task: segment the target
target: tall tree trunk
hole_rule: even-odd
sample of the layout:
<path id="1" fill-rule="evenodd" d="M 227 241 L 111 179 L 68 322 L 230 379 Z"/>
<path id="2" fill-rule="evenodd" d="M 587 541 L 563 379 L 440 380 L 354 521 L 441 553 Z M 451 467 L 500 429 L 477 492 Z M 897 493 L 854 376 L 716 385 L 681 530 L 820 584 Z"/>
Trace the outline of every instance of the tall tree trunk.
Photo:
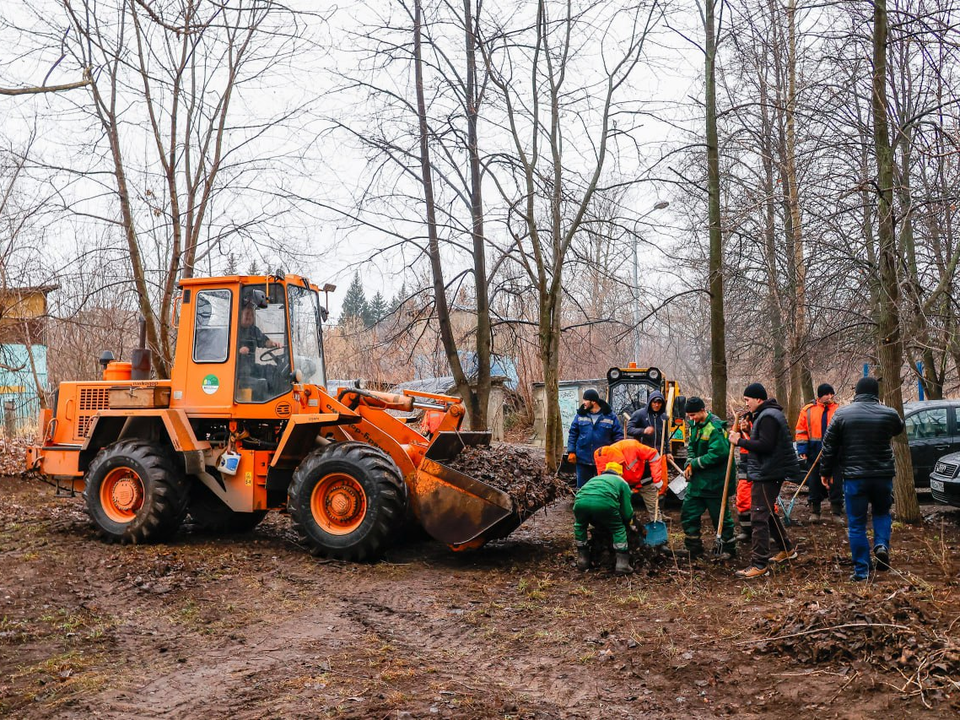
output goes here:
<path id="1" fill-rule="evenodd" d="M 773 358 L 773 368 L 776 398 L 787 398 L 788 374 L 784 336 L 785 334 L 782 312 L 783 300 L 780 290 L 777 266 L 778 250 L 776 242 L 776 209 L 773 152 L 774 143 L 773 134 L 773 124 L 769 114 L 769 100 L 766 78 L 760 77 L 760 94 L 762 133 L 764 208 L 764 231 L 765 265 L 768 286 L 767 309 Z"/>
<path id="2" fill-rule="evenodd" d="M 789 221 L 787 225 L 790 243 L 792 277 L 793 317 L 790 327 L 790 379 L 786 414 L 791 426 L 796 423 L 800 410 L 806 399 L 805 381 L 806 351 L 806 273 L 803 232 L 796 164 L 796 105 L 797 101 L 796 78 L 797 53 L 795 0 L 789 0 L 786 8 L 787 30 L 787 94 L 785 106 L 784 192 Z"/>
<path id="3" fill-rule="evenodd" d="M 712 408 L 724 418 L 727 411 L 727 366 L 725 340 L 723 254 L 720 202 L 720 182 L 716 92 L 716 59 L 715 0 L 704 0 L 704 15 L 706 40 L 705 49 L 705 105 L 708 184 L 709 252 L 709 281 L 710 303 Z"/>
<path id="4" fill-rule="evenodd" d="M 435 307 L 444 351 L 459 393 L 466 403 L 470 400 L 471 390 L 460 360 L 450 319 L 440 254 L 429 145 L 429 137 L 424 90 L 422 52 L 422 11 L 421 0 L 414 0 L 414 52 L 415 86 L 418 117 L 421 169 L 421 179 L 424 190 L 428 236 L 428 251 L 433 277 Z"/>
<path id="5" fill-rule="evenodd" d="M 467 139 L 470 169 L 470 193 L 477 327 L 476 343 L 477 365 L 476 393 L 471 393 L 469 411 L 471 428 L 475 430 L 487 429 L 488 421 L 488 408 L 491 382 L 490 374 L 492 343 L 485 259 L 484 216 L 483 214 L 481 170 L 478 142 L 479 98 L 476 87 L 476 37 L 472 6 L 473 0 L 464 0 L 464 17 L 466 52 L 466 97 Z"/>
<path id="6" fill-rule="evenodd" d="M 873 39 L 873 87 L 874 141 L 877 160 L 878 178 L 877 189 L 878 211 L 880 295 L 878 338 L 883 401 L 903 416 L 902 386 L 903 351 L 900 329 L 896 236 L 893 212 L 893 153 L 889 137 L 886 90 L 888 26 L 886 0 L 875 0 Z M 905 522 L 917 524 L 920 520 L 920 512 L 914 482 L 912 463 L 905 432 L 893 439 L 896 467 L 894 492 L 898 518 Z"/>

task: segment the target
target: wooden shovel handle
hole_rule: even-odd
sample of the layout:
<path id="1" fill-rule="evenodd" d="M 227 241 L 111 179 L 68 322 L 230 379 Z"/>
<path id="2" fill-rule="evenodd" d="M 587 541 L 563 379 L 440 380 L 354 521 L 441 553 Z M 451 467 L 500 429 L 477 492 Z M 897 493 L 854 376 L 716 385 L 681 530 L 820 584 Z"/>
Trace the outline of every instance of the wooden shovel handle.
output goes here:
<path id="1" fill-rule="evenodd" d="M 721 538 L 722 527 L 726 508 L 730 477 L 736 446 L 731 443 L 728 458 L 721 504 L 716 538 Z M 735 414 L 733 427 L 739 427 L 739 415 Z"/>

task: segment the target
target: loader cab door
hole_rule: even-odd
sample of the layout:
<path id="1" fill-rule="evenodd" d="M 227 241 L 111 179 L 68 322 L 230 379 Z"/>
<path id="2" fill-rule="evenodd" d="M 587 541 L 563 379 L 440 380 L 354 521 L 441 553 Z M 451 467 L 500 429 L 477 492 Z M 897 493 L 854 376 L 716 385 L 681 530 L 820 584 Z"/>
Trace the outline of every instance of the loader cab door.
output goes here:
<path id="1" fill-rule="evenodd" d="M 235 402 L 240 403 L 264 403 L 292 391 L 290 351 L 287 328 L 287 301 L 284 284 L 279 283 L 245 285 L 241 287 L 237 330 L 236 347 Z"/>

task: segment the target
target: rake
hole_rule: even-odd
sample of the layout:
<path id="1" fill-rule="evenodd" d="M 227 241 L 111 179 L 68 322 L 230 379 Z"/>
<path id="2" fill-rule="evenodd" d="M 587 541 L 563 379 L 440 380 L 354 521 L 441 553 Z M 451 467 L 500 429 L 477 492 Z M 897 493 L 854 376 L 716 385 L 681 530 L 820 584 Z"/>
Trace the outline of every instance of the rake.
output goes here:
<path id="1" fill-rule="evenodd" d="M 727 503 L 727 499 L 729 487 L 729 483 L 736 446 L 730 443 L 730 449 L 728 455 L 724 484 L 716 536 L 713 551 L 714 556 L 718 557 L 723 553 L 722 534 L 722 529 Z M 739 427 L 739 416 L 735 414 L 733 427 Z"/>
<path id="2" fill-rule="evenodd" d="M 796 490 L 788 504 L 785 504 L 782 499 L 778 496 L 777 502 L 782 510 L 784 517 L 784 525 L 792 525 L 791 514 L 798 496 L 814 470 L 818 465 L 823 452 L 822 447 L 815 460 L 811 465 L 801 483 Z"/>

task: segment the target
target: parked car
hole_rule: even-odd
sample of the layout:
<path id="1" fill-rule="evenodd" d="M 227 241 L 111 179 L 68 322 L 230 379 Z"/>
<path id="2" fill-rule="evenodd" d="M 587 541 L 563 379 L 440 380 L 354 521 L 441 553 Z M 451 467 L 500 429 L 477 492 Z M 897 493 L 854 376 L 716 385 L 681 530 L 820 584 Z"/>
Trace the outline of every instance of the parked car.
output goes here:
<path id="1" fill-rule="evenodd" d="M 934 500 L 941 503 L 960 507 L 960 478 L 958 474 L 960 470 L 960 452 L 955 452 L 944 456 L 938 460 L 933 471 L 930 476 L 929 483 L 931 494 Z"/>
<path id="2" fill-rule="evenodd" d="M 904 414 L 906 429 L 914 470 L 915 487 L 930 487 L 931 474 L 940 459 L 948 454 L 960 451 L 960 398 L 951 400 L 934 400 L 904 403 Z M 936 481 L 943 482 L 942 474 L 937 474 Z"/>

